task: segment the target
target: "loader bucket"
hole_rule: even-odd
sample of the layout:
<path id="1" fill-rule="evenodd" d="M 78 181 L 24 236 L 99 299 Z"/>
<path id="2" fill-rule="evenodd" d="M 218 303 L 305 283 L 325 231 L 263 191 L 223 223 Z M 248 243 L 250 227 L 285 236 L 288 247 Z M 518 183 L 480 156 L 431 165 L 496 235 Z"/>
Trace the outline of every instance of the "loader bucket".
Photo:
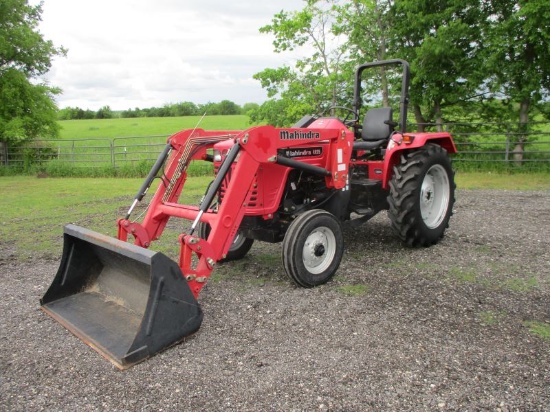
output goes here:
<path id="1" fill-rule="evenodd" d="M 70 331 L 121 369 L 125 369 L 180 341 L 200 328 L 203 314 L 178 265 L 166 256 L 74 225 L 66 225 L 64 231 L 64 243 L 62 261 L 53 282 L 41 300 L 42 309 Z"/>

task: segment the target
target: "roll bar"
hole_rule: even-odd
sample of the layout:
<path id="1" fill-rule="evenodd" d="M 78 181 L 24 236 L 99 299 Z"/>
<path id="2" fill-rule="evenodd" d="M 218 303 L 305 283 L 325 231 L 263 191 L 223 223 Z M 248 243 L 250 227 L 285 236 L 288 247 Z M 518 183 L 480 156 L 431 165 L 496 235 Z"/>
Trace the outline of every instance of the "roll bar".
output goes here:
<path id="1" fill-rule="evenodd" d="M 400 131 L 402 134 L 406 132 L 406 126 L 408 102 L 409 99 L 408 94 L 410 75 L 409 63 L 407 61 L 400 59 L 392 59 L 390 60 L 386 60 L 367 63 L 360 65 L 356 70 L 354 90 L 354 95 L 353 108 L 356 113 L 359 113 L 359 110 L 362 104 L 361 93 L 361 79 L 363 71 L 368 68 L 374 67 L 394 65 L 403 65 L 402 82 L 400 104 Z"/>

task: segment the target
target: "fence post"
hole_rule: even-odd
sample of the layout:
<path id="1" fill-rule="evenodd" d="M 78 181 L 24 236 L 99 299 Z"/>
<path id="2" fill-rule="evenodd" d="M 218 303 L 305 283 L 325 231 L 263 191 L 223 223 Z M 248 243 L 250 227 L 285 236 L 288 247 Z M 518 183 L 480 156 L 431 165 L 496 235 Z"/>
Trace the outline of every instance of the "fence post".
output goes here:
<path id="1" fill-rule="evenodd" d="M 505 162 L 507 166 L 509 162 L 510 144 L 510 124 L 507 124 L 506 127 L 506 137 L 505 156 Z"/>
<path id="2" fill-rule="evenodd" d="M 8 156 L 8 145 L 7 141 L 0 141 L 0 164 L 7 166 L 9 165 Z"/>
<path id="3" fill-rule="evenodd" d="M 109 139 L 110 151 L 111 159 L 111 163 L 114 170 L 116 167 L 116 163 L 114 149 L 114 141 L 113 139 Z"/>

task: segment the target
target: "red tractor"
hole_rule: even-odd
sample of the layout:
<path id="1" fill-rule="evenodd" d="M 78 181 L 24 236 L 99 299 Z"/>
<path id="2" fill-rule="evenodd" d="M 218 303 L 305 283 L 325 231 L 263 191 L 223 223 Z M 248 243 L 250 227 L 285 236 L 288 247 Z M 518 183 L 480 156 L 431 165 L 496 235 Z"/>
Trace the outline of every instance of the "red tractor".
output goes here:
<path id="1" fill-rule="evenodd" d="M 172 136 L 139 191 L 125 218 L 118 220 L 118 237 L 114 239 L 71 224 L 65 227 L 63 257 L 56 277 L 41 301 L 44 310 L 120 368 L 128 367 L 181 340 L 200 328 L 203 314 L 196 299 L 218 261 L 244 258 L 255 240 L 282 243 L 282 259 L 285 271 L 294 282 L 303 287 L 314 287 L 327 282 L 335 275 L 344 252 L 342 222 L 352 219 L 356 223 L 364 222 L 386 209 L 395 232 L 408 246 L 427 246 L 437 243 L 443 236 L 452 213 L 455 185 L 449 154 L 457 152 L 450 133 L 406 133 L 407 97 L 410 67 L 403 59 L 362 64 L 356 71 L 353 108 L 346 109 L 351 118 L 305 116 L 291 128 L 255 127 L 242 131 L 223 131 L 185 130 Z M 394 122 L 391 107 L 369 109 L 360 123 L 362 73 L 366 68 L 399 64 L 403 67 L 399 123 Z M 213 162 L 214 176 L 199 206 L 178 203 L 186 181 L 188 165 L 194 160 Z M 170 217 L 190 220 L 190 230 L 179 237 L 181 250 L 178 264 L 162 254 L 146 249 L 162 234 Z M 161 181 L 141 223 L 130 219 L 134 207 L 140 202 L 159 173 Z"/>

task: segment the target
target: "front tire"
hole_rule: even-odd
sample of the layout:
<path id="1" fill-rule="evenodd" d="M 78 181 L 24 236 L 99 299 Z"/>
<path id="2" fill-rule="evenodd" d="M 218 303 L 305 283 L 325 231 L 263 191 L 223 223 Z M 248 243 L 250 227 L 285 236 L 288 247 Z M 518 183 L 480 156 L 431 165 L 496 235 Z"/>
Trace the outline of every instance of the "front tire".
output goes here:
<path id="1" fill-rule="evenodd" d="M 239 230 L 235 236 L 231 245 L 225 258 L 221 259 L 219 262 L 221 263 L 244 258 L 251 248 L 255 239 L 247 238 Z M 203 222 L 199 222 L 197 229 L 199 237 L 206 240 L 208 238 L 211 228 L 209 224 Z"/>
<path id="2" fill-rule="evenodd" d="M 283 240 L 282 257 L 285 270 L 288 275 L 297 285 L 307 288 L 314 287 L 328 282 L 334 275 L 340 264 L 344 249 L 343 234 L 339 220 L 329 212 L 318 209 L 307 211 L 298 216 L 290 225 Z"/>
<path id="3" fill-rule="evenodd" d="M 448 226 L 455 200 L 455 189 L 454 174 L 448 154 L 441 146 L 434 144 L 428 144 L 421 148 L 406 153 L 401 156 L 401 162 L 394 167 L 393 176 L 389 183 L 390 193 L 388 197 L 389 209 L 388 213 L 394 231 L 403 242 L 411 247 L 428 246 L 438 243 Z"/>

